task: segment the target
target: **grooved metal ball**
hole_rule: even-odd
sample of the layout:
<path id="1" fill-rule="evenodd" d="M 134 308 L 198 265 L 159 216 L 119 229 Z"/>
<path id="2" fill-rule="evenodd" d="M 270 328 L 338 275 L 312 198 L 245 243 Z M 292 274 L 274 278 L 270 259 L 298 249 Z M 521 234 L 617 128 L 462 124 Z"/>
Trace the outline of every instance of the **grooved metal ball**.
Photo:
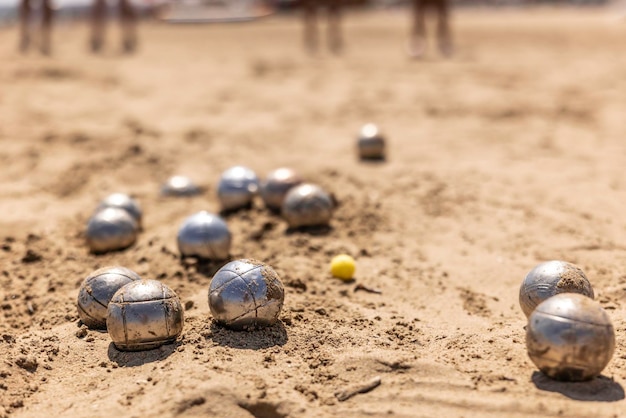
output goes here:
<path id="1" fill-rule="evenodd" d="M 530 271 L 523 281 L 520 287 L 519 298 L 519 302 L 524 314 L 528 317 L 539 303 L 557 294 L 564 293 L 577 293 L 585 295 L 592 299 L 594 298 L 594 291 L 589 281 L 583 271 L 573 264 L 564 261 L 556 260 L 540 263 Z"/>
<path id="2" fill-rule="evenodd" d="M 124 351 L 135 351 L 152 349 L 175 340 L 182 331 L 184 315 L 180 300 L 176 293 L 164 284 L 156 280 L 138 280 L 125 285 L 116 292 L 109 303 L 106 322 L 109 335 L 117 348 Z"/>
<path id="3" fill-rule="evenodd" d="M 287 193 L 290 189 L 302 183 L 301 177 L 293 170 L 289 168 L 279 168 L 269 173 L 266 179 L 261 184 L 260 193 L 266 207 L 272 210 L 280 210 L 281 207 Z"/>
<path id="4" fill-rule="evenodd" d="M 219 260 L 228 258 L 231 244 L 231 234 L 225 221 L 220 217 L 205 211 L 201 211 L 185 219 L 180 228 L 178 233 L 177 240 L 178 247 L 182 256 L 196 256 L 202 258 Z"/>
<path id="5" fill-rule="evenodd" d="M 599 375 L 609 362 L 613 354 L 615 345 L 615 333 L 609 317 L 599 303 L 583 295 L 572 293 L 563 293 L 554 296 L 539 304 L 530 316 L 527 327 L 526 342 L 528 354 L 533 363 L 546 375 L 557 380 L 576 381 L 587 380 Z"/>
<path id="6" fill-rule="evenodd" d="M 251 330 L 274 324 L 277 320 L 284 301 L 284 289 L 278 274 L 268 265 L 256 260 L 244 259 L 230 262 L 221 268 L 213 277 L 209 289 L 208 302 L 213 317 L 220 323 L 234 330 Z"/>
<path id="7" fill-rule="evenodd" d="M 115 193 L 108 196 L 100 202 L 96 209 L 96 213 L 97 212 L 105 208 L 118 208 L 126 210 L 135 220 L 140 227 L 142 223 L 142 211 L 140 206 L 137 201 L 128 195 L 123 193 Z"/>
<path id="8" fill-rule="evenodd" d="M 259 180 L 254 171 L 246 167 L 240 166 L 234 166 L 223 172 L 219 181 L 217 192 L 222 210 L 227 211 L 243 208 L 249 206 L 259 189 Z"/>
<path id="9" fill-rule="evenodd" d="M 123 286 L 137 280 L 141 280 L 141 277 L 133 271 L 127 268 L 118 266 L 112 267 L 105 267 L 94 271 L 85 278 L 80 287 L 77 300 L 77 306 L 79 317 L 83 323 L 92 329 L 106 329 L 107 308 L 110 301 L 114 294 Z"/>
<path id="10" fill-rule="evenodd" d="M 162 186 L 161 189 L 161 195 L 166 196 L 172 196 L 176 197 L 187 196 L 192 196 L 197 195 L 201 193 L 201 189 L 189 178 L 181 175 L 171 176 Z"/>
<path id="11" fill-rule="evenodd" d="M 363 126 L 359 134 L 357 143 L 359 156 L 362 159 L 384 159 L 385 155 L 385 138 L 376 125 L 371 123 Z"/>
<path id="12" fill-rule="evenodd" d="M 314 184 L 304 183 L 290 189 L 285 198 L 282 207 L 282 215 L 288 223 L 289 227 L 294 228 L 309 226 L 313 226 L 328 225 L 332 216 L 334 208 L 334 203 L 330 195 L 320 187 Z"/>
<path id="13" fill-rule="evenodd" d="M 128 211 L 119 208 L 111 207 L 107 207 L 96 212 L 88 221 L 86 232 L 86 242 L 92 253 L 101 253 L 109 251 L 120 250 L 128 247 L 134 243 L 137 237 L 138 229 L 138 224 Z"/>

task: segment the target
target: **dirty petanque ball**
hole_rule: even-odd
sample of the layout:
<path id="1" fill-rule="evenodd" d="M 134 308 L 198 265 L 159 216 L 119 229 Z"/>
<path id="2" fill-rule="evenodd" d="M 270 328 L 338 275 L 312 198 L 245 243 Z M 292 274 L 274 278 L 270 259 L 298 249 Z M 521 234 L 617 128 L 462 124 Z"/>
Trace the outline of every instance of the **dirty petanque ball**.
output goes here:
<path id="1" fill-rule="evenodd" d="M 539 303 L 557 294 L 564 293 L 578 293 L 587 296 L 592 299 L 594 298 L 594 291 L 589 281 L 584 273 L 581 269 L 574 265 L 564 261 L 554 260 L 539 264 L 530 271 L 523 281 L 520 287 L 519 298 L 519 302 L 524 314 L 528 317 Z"/>
<path id="2" fill-rule="evenodd" d="M 109 303 L 106 323 L 108 332 L 115 346 L 121 351 L 136 351 L 152 349 L 174 341 L 182 331 L 184 318 L 183 309 L 179 298 L 174 291 L 158 280 L 138 280 L 125 285 L 116 292 Z"/>
<path id="3" fill-rule="evenodd" d="M 109 251 L 121 250 L 130 246 L 136 241 L 138 230 L 138 225 L 134 218 L 124 209 L 109 207 L 97 211 L 88 221 L 86 232 L 86 238 L 87 244 L 92 253 L 103 253 Z"/>
<path id="4" fill-rule="evenodd" d="M 135 220 L 140 228 L 142 224 L 142 211 L 140 206 L 137 201 L 128 195 L 123 193 L 115 193 L 108 196 L 101 201 L 97 207 L 95 213 L 105 208 L 118 208 L 126 210 Z"/>
<path id="5" fill-rule="evenodd" d="M 161 195 L 164 196 L 179 197 L 192 196 L 197 195 L 201 193 L 201 189 L 188 177 L 179 175 L 176 175 L 169 178 L 161 187 Z"/>
<path id="6" fill-rule="evenodd" d="M 185 219 L 178 232 L 177 242 L 180 253 L 184 257 L 194 256 L 207 259 L 220 260 L 228 258 L 231 244 L 231 234 L 225 221 L 220 217 L 205 211 L 201 211 Z"/>
<path id="7" fill-rule="evenodd" d="M 359 134 L 357 143 L 359 156 L 361 159 L 380 160 L 385 159 L 385 139 L 383 135 L 375 124 L 370 123 L 363 126 Z"/>
<path id="8" fill-rule="evenodd" d="M 287 194 L 283 203 L 281 212 L 283 217 L 287 222 L 290 228 L 295 228 L 311 226 L 319 226 L 328 225 L 331 219 L 334 208 L 334 203 L 332 197 L 320 187 L 313 184 L 305 183 L 292 188 Z"/>
<path id="9" fill-rule="evenodd" d="M 302 183 L 302 180 L 298 174 L 293 170 L 289 168 L 279 168 L 269 173 L 266 179 L 261 184 L 260 194 L 267 208 L 274 211 L 279 211 L 287 193 L 290 189 Z"/>
<path id="10" fill-rule="evenodd" d="M 566 381 L 578 381 L 587 380 L 599 375 L 609 362 L 613 354 L 615 345 L 615 333 L 609 317 L 599 303 L 586 296 L 575 293 L 563 293 L 554 296 L 539 304 L 530 316 L 527 327 L 526 342 L 529 357 L 542 372 L 551 378 Z"/>
<path id="11" fill-rule="evenodd" d="M 142 278 L 138 274 L 128 268 L 117 266 L 111 267 L 105 267 L 94 271 L 85 278 L 80 287 L 77 302 L 78 313 L 81 320 L 86 326 L 92 329 L 106 329 L 107 307 L 115 292 L 125 285 Z"/>
<path id="12" fill-rule="evenodd" d="M 259 179 L 253 170 L 243 166 L 234 166 L 223 172 L 219 181 L 217 193 L 223 211 L 231 211 L 250 206 L 254 197 L 259 192 Z"/>
<path id="13" fill-rule="evenodd" d="M 233 261 L 225 265 L 213 276 L 209 289 L 208 301 L 211 312 L 217 322 L 229 328 L 236 330 L 251 330 L 274 324 L 277 320 L 284 301 L 284 289 L 278 274 L 268 265 L 256 260 L 243 259 Z"/>

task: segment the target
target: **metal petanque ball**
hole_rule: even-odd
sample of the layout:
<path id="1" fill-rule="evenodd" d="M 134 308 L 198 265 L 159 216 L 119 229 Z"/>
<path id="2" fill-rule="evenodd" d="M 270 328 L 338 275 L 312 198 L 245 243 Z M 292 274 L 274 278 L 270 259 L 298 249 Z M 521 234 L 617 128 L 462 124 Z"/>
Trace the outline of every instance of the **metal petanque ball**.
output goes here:
<path id="1" fill-rule="evenodd" d="M 528 317 L 539 303 L 557 294 L 564 293 L 578 293 L 587 296 L 592 299 L 594 298 L 594 291 L 589 281 L 584 273 L 581 269 L 574 265 L 564 261 L 554 260 L 539 264 L 530 271 L 523 281 L 520 287 L 519 298 L 519 302 L 524 314 Z"/>
<path id="2" fill-rule="evenodd" d="M 190 178 L 183 176 L 177 175 L 171 177 L 162 185 L 161 190 L 161 195 L 166 196 L 173 196 L 177 197 L 184 196 L 192 196 L 200 194 L 201 190 Z"/>
<path id="3" fill-rule="evenodd" d="M 221 268 L 213 277 L 209 289 L 208 302 L 213 317 L 220 323 L 234 330 L 251 330 L 274 324 L 276 322 L 284 301 L 284 291 L 282 283 L 276 272 L 269 266 L 259 261 L 245 259 L 230 262 Z"/>
<path id="4" fill-rule="evenodd" d="M 108 196 L 100 202 L 96 209 L 96 212 L 101 210 L 105 208 L 110 208 L 110 207 L 123 209 L 127 211 L 135 220 L 140 227 L 142 223 L 142 211 L 137 201 L 128 195 L 123 193 L 115 193 Z"/>
<path id="5" fill-rule="evenodd" d="M 235 210 L 249 206 L 259 189 L 259 180 L 256 174 L 251 169 L 241 166 L 234 166 L 223 172 L 219 181 L 217 193 L 223 211 L 228 211 Z"/>
<path id="6" fill-rule="evenodd" d="M 583 295 L 574 293 L 563 293 L 552 297 L 538 305 L 531 315 L 527 326 L 526 343 L 529 357 L 542 372 L 553 379 L 569 381 L 578 381 L 587 380 L 599 375 L 609 362 L 613 354 L 615 345 L 615 333 L 609 317 L 599 303 Z"/>
<path id="7" fill-rule="evenodd" d="M 83 282 L 80 288 L 77 300 L 78 313 L 81 321 L 91 329 L 106 329 L 107 310 L 108 304 L 115 293 L 123 286 L 137 280 L 141 280 L 140 276 L 130 269 L 123 267 L 116 266 L 114 267 L 106 267 L 93 271 Z"/>
<path id="8" fill-rule="evenodd" d="M 359 157 L 362 159 L 373 159 L 382 160 L 385 156 L 385 138 L 376 125 L 371 123 L 363 126 L 358 137 L 358 147 Z"/>
<path id="9" fill-rule="evenodd" d="M 116 292 L 109 303 L 106 323 L 109 335 L 117 348 L 124 351 L 135 351 L 152 349 L 175 340 L 183 329 L 183 309 L 179 298 L 174 291 L 158 280 L 138 280 L 125 285 Z"/>
<path id="10" fill-rule="evenodd" d="M 302 183 L 302 180 L 298 174 L 293 170 L 289 168 L 280 168 L 269 173 L 266 179 L 261 184 L 260 194 L 267 208 L 272 210 L 279 211 L 287 193 L 290 189 Z"/>
<path id="11" fill-rule="evenodd" d="M 296 228 L 310 226 L 315 226 L 328 225 L 332 216 L 334 205 L 333 198 L 320 187 L 313 184 L 305 183 L 290 189 L 286 196 L 282 206 L 282 215 L 287 222 L 290 228 Z"/>
<path id="12" fill-rule="evenodd" d="M 136 239 L 138 231 L 138 226 L 136 221 L 126 210 L 113 207 L 109 207 L 97 211 L 88 221 L 86 233 L 86 241 L 92 253 L 100 253 L 123 249 L 128 247 L 134 243 Z"/>
<path id="13" fill-rule="evenodd" d="M 177 242 L 179 250 L 182 256 L 196 256 L 202 258 L 219 260 L 228 258 L 231 244 L 231 234 L 225 221 L 220 217 L 205 211 L 201 211 L 185 219 L 179 230 L 177 238 Z"/>

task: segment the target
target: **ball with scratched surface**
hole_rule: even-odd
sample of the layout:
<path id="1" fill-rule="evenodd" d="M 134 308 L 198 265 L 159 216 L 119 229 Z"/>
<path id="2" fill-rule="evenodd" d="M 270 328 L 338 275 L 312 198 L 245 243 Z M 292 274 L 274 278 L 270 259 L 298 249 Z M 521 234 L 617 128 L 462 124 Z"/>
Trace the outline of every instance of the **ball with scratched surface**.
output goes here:
<path id="1" fill-rule="evenodd" d="M 352 280 L 356 269 L 356 263 L 354 259 L 350 256 L 346 254 L 341 254 L 336 256 L 331 260 L 330 269 L 332 275 L 343 280 Z"/>
<path id="2" fill-rule="evenodd" d="M 529 317 L 527 327 L 526 342 L 528 354 L 533 363 L 545 374 L 554 379 L 568 381 L 578 381 L 587 380 L 599 375 L 609 362 L 613 354 L 615 345 L 615 332 L 609 317 L 599 303 L 586 296 L 575 293 L 563 293 L 554 296 L 539 304 Z"/>
<path id="3" fill-rule="evenodd" d="M 96 212 L 88 221 L 86 232 L 86 240 L 91 252 L 96 253 L 101 253 L 124 249 L 133 244 L 136 240 L 138 232 L 138 225 L 136 221 L 129 212 L 123 209 L 114 207 L 107 207 Z"/>
<path id="4" fill-rule="evenodd" d="M 564 293 L 579 293 L 594 299 L 594 292 L 591 285 L 584 272 L 576 266 L 568 262 L 557 260 L 552 260 L 538 265 L 529 272 L 521 284 L 519 294 L 519 302 L 524 314 L 528 317 L 539 303 L 557 294 Z"/>
<path id="5" fill-rule="evenodd" d="M 212 278 L 209 289 L 208 301 L 211 312 L 217 322 L 229 328 L 236 330 L 252 330 L 271 325 L 276 322 L 284 301 L 284 290 L 283 285 L 277 273 L 268 265 L 256 260 L 243 259 L 233 261 L 223 266 Z"/>
<path id="6" fill-rule="evenodd" d="M 185 219 L 178 231 L 177 242 L 180 253 L 184 257 L 194 256 L 207 259 L 219 260 L 228 258 L 231 244 L 231 233 L 225 221 L 217 215 L 205 211 L 201 211 Z"/>
<path id="7" fill-rule="evenodd" d="M 174 291 L 158 280 L 138 280 L 125 285 L 116 292 L 110 301 L 107 312 L 107 330 L 115 346 L 121 351 L 135 351 L 152 349 L 174 341 L 182 331 L 184 319 L 183 309 L 179 298 Z"/>
<path id="8" fill-rule="evenodd" d="M 110 301 L 113 296 L 120 288 L 129 283 L 141 279 L 139 275 L 133 271 L 127 268 L 118 266 L 106 267 L 94 271 L 85 278 L 80 287 L 77 302 L 78 313 L 81 321 L 91 329 L 106 329 L 107 308 Z"/>

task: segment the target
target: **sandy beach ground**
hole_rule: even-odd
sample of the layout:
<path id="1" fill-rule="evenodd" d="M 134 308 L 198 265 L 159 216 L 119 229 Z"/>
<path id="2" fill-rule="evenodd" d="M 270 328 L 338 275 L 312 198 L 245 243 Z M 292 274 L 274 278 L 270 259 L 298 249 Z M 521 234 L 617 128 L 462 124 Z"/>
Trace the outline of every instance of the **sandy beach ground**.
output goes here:
<path id="1" fill-rule="evenodd" d="M 17 29 L 0 29 L 0 417 L 9 417 L 341 417 L 590 417 L 624 416 L 626 369 L 626 176 L 626 24 L 613 9 L 536 9 L 520 10 L 457 10 L 453 18 L 457 52 L 451 60 L 440 59 L 433 47 L 423 61 L 410 61 L 404 53 L 409 17 L 401 11 L 349 14 L 345 23 L 346 51 L 340 58 L 323 51 L 313 58 L 302 51 L 300 21 L 284 16 L 238 25 L 176 26 L 148 23 L 140 27 L 140 51 L 132 57 L 118 53 L 119 28 L 110 26 L 108 49 L 100 57 L 87 54 L 87 28 L 78 23 L 57 28 L 52 58 L 16 54 Z M 236 333 L 213 324 L 207 302 L 209 279 L 220 263 L 180 263 L 175 236 L 183 218 L 199 210 L 218 211 L 215 185 L 222 170 L 243 163 L 264 177 L 270 170 L 286 165 L 334 193 L 340 204 L 327 234 L 288 233 L 286 224 L 256 202 L 253 208 L 227 217 L 233 236 L 232 259 L 253 257 L 273 265 L 285 284 L 286 298 L 279 324 L 261 331 Z M 617 331 L 615 356 L 599 378 L 583 383 L 558 383 L 543 377 L 525 354 L 525 318 L 518 305 L 518 288 L 526 273 L 538 263 L 555 258 L 570 261 L 584 269 Z M 81 328 L 75 306 L 79 284 L 94 269 L 109 265 L 125 265 L 147 278 L 161 280 L 177 292 L 186 306 L 184 330 L 177 343 L 146 352 L 126 353 L 115 350 L 107 334 Z M 134 194 L 144 209 L 144 229 L 135 245 L 126 251 L 97 256 L 88 253 L 83 236 L 87 220 L 100 198 L 117 191 Z M 362 123 L 377 122 L 388 136 L 388 160 L 368 165 L 356 160 L 355 137 Z M 204 195 L 186 199 L 161 198 L 159 185 L 172 174 L 186 174 L 206 188 Z M 357 258 L 356 281 L 348 284 L 329 276 L 330 257 L 343 251 Z M 340 403 L 335 393 L 379 376 L 381 386 Z M 381 295 L 354 289 L 358 284 L 381 290 Z"/>

